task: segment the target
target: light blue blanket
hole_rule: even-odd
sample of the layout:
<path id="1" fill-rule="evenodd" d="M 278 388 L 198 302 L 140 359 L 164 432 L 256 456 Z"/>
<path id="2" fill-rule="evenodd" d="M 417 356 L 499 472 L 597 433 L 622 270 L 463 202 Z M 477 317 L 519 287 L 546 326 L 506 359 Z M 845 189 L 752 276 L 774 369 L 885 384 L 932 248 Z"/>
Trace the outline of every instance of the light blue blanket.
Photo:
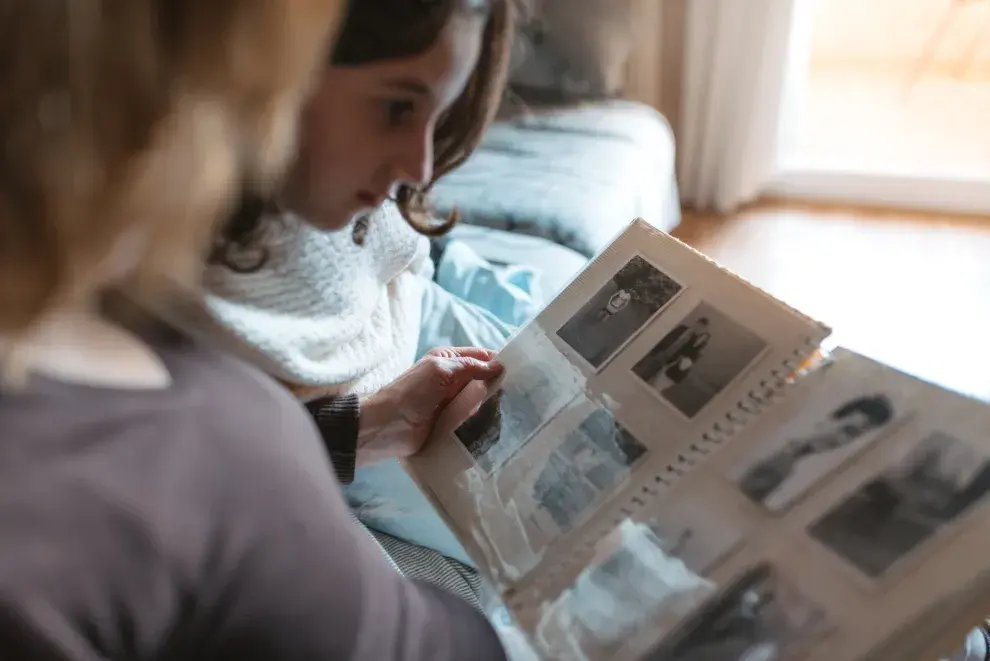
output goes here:
<path id="1" fill-rule="evenodd" d="M 986 661 L 990 656 L 990 649 L 988 649 L 987 639 L 983 632 L 979 627 L 971 630 L 965 641 L 964 646 L 947 661 Z"/>
<path id="2" fill-rule="evenodd" d="M 539 273 L 535 268 L 513 266 L 503 267 L 493 265 L 480 257 L 465 243 L 453 240 L 447 247 L 437 268 L 436 281 L 428 283 L 423 300 L 423 319 L 418 348 L 419 357 L 437 346 L 477 346 L 499 350 L 519 325 L 525 323 L 540 311 L 544 303 L 539 287 Z M 470 566 L 475 566 L 460 544 L 426 498 L 396 460 L 358 469 L 353 483 L 344 489 L 347 500 L 361 521 L 370 528 L 436 551 Z"/>

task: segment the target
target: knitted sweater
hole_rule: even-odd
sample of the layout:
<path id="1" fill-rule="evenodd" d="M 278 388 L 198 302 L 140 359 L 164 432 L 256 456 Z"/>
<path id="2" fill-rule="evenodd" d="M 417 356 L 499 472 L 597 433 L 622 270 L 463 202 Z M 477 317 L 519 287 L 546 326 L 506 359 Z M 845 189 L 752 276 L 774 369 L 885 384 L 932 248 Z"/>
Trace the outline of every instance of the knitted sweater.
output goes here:
<path id="1" fill-rule="evenodd" d="M 303 399 L 348 393 L 365 394 L 383 387 L 412 365 L 418 343 L 424 278 L 433 277 L 428 240 L 412 230 L 391 201 L 371 214 L 363 242 L 353 230 L 354 221 L 342 231 L 322 232 L 290 216 L 274 241 L 267 242 L 269 258 L 261 270 L 243 275 L 219 266 L 210 267 L 205 278 L 206 296 L 201 307 L 185 309 L 179 322 L 188 332 L 218 343 L 286 383 Z"/>

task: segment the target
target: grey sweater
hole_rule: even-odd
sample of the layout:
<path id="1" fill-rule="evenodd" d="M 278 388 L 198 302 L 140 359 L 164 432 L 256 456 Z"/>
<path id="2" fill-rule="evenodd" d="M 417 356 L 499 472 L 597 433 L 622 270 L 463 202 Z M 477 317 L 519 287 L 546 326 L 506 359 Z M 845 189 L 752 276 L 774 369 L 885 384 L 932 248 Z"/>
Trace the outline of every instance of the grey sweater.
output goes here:
<path id="1" fill-rule="evenodd" d="M 111 659 L 170 661 L 436 660 L 500 660 L 506 658 L 495 634 L 482 615 L 450 595 L 394 574 L 371 540 L 352 523 L 312 420 L 298 403 L 265 376 L 235 361 L 177 339 L 155 345 L 175 380 L 166 391 L 134 392 L 69 385 L 37 377 L 26 390 L 0 395 L 0 657 L 6 661 L 91 661 Z"/>

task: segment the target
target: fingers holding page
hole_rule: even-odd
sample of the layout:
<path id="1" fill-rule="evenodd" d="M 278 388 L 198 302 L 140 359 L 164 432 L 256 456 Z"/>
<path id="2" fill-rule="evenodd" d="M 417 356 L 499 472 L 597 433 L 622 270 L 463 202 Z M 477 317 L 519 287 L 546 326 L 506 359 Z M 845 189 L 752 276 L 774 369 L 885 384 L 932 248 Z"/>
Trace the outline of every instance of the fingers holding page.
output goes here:
<path id="1" fill-rule="evenodd" d="M 471 358 L 486 362 L 491 362 L 497 358 L 497 352 L 486 348 L 478 347 L 439 347 L 433 349 L 427 353 L 427 356 L 435 356 L 443 358 Z"/>

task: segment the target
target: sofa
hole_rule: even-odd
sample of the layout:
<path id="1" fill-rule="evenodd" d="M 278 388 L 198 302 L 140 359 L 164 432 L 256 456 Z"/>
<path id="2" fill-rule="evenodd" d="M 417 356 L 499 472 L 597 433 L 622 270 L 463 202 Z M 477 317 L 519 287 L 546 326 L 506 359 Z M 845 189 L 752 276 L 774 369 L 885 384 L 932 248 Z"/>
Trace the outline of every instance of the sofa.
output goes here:
<path id="1" fill-rule="evenodd" d="M 545 291 L 556 292 L 634 218 L 641 217 L 667 232 L 681 221 L 674 169 L 674 137 L 666 120 L 652 107 L 622 99 L 624 88 L 623 72 L 631 55 L 631 0 L 542 0 L 532 5 L 517 39 L 507 101 L 479 148 L 466 163 L 440 181 L 431 193 L 434 205 L 442 213 L 456 207 L 463 220 L 451 235 L 470 244 L 484 257 L 499 264 L 529 263 L 544 271 Z"/>

